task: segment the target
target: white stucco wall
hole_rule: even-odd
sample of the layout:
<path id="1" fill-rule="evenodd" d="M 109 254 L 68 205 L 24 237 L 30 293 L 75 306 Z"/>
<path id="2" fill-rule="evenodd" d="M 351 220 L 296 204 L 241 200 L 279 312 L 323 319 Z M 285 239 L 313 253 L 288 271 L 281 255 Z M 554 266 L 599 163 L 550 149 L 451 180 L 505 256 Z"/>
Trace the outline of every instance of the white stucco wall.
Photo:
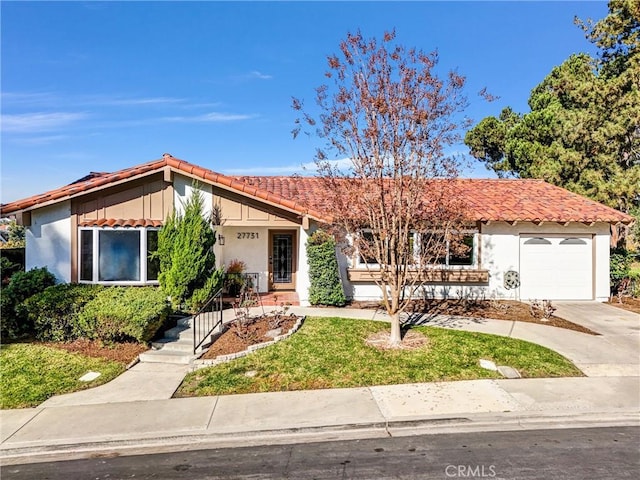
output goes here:
<path id="1" fill-rule="evenodd" d="M 26 228 L 25 237 L 26 242 L 25 255 L 25 267 L 27 271 L 34 268 L 46 267 L 56 278 L 58 282 L 71 282 L 71 206 L 69 200 L 56 205 L 33 210 L 31 214 L 31 225 Z"/>
<path id="2" fill-rule="evenodd" d="M 298 269 L 296 291 L 298 295 L 301 306 L 309 306 L 309 290 L 310 284 L 309 271 L 309 267 L 307 259 L 307 250 L 306 246 L 309 236 L 313 230 L 312 229 L 306 230 L 299 228 L 298 233 Z"/>
<path id="3" fill-rule="evenodd" d="M 268 232 L 268 227 L 227 227 L 217 227 L 217 233 L 223 235 L 225 239 L 225 246 L 218 246 L 217 252 L 217 261 L 226 267 L 231 261 L 236 259 L 244 261 L 246 265 L 246 273 L 259 273 L 259 288 L 260 292 L 268 292 L 268 241 L 269 237 Z M 250 232 L 258 234 L 256 238 L 246 238 L 238 239 L 236 235 L 240 232 Z"/>
<path id="4" fill-rule="evenodd" d="M 173 182 L 174 192 L 174 207 L 178 213 L 184 211 L 183 205 L 190 197 L 194 189 L 194 180 L 188 177 L 178 174 L 174 174 Z M 207 217 L 212 213 L 212 204 L 213 200 L 212 191 L 212 185 L 198 182 L 197 189 L 201 192 L 204 203 L 204 212 Z"/>

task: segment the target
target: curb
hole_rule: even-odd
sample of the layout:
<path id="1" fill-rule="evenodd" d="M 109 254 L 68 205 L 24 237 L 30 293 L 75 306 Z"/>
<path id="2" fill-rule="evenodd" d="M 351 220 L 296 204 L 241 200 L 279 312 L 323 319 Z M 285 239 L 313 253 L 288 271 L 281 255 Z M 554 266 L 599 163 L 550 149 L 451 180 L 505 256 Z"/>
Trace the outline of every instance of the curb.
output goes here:
<path id="1" fill-rule="evenodd" d="M 0 457 L 3 465 L 10 465 L 87 458 L 113 457 L 123 455 L 162 453 L 200 449 L 319 442 L 376 438 L 478 432 L 579 428 L 635 426 L 640 428 L 640 412 L 624 410 L 616 412 L 596 412 L 546 413 L 508 412 L 500 414 L 482 414 L 426 417 L 415 419 L 322 426 L 299 427 L 257 431 L 219 433 L 221 432 L 201 433 L 177 432 L 171 435 L 137 438 L 108 439 L 101 441 L 39 445 L 29 445 L 0 448 Z"/>

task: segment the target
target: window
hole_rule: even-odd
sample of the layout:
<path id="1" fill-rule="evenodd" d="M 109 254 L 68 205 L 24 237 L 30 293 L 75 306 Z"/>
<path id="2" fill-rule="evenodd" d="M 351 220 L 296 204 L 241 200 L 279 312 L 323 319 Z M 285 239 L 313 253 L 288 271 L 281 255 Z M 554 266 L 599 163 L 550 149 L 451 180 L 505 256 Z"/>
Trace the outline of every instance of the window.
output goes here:
<path id="1" fill-rule="evenodd" d="M 153 283 L 157 281 L 159 268 L 158 261 L 150 259 L 150 253 L 157 249 L 157 243 L 158 233 L 157 229 L 133 228 L 83 228 L 80 230 L 79 277 L 80 282 L 103 283 Z"/>
<path id="2" fill-rule="evenodd" d="M 459 266 L 472 266 L 476 264 L 475 253 L 475 245 L 476 231 L 466 231 L 456 234 L 449 235 L 449 239 L 445 239 L 443 233 L 436 232 L 422 233 L 414 232 L 409 239 L 411 252 L 415 255 L 415 261 L 430 265 Z M 357 266 L 377 266 L 376 260 L 364 252 L 359 252 L 357 256 Z M 371 245 L 373 241 L 373 235 L 371 231 L 360 232 L 364 241 Z"/>
<path id="3" fill-rule="evenodd" d="M 431 233 L 415 234 L 418 238 L 419 248 L 416 254 L 421 257 L 420 260 L 429 264 L 451 266 L 471 266 L 475 264 L 475 232 L 463 232 L 449 235 L 449 238 L 445 239 L 443 233 Z"/>
<path id="4" fill-rule="evenodd" d="M 361 264 L 377 265 L 376 259 L 371 255 L 367 256 L 365 252 L 360 251 L 358 255 L 358 263 Z M 361 231 L 362 241 L 368 245 L 373 249 L 374 247 L 374 239 L 372 231 Z"/>
<path id="5" fill-rule="evenodd" d="M 547 239 L 540 237 L 536 237 L 529 239 L 524 242 L 525 245 L 551 245 L 551 242 Z"/>
<path id="6" fill-rule="evenodd" d="M 364 251 L 360 248 L 357 257 L 357 265 L 364 266 L 378 266 L 378 263 L 376 249 L 373 232 L 369 230 L 365 230 L 360 232 L 362 240 L 361 241 L 367 245 L 366 251 Z M 387 263 L 391 263 L 391 258 L 389 254 L 386 259 Z M 412 242 L 409 248 L 413 248 Z M 360 247 L 364 247 L 361 243 Z"/>
<path id="7" fill-rule="evenodd" d="M 562 245 L 585 245 L 588 243 L 582 239 L 572 237 L 562 240 L 559 244 Z"/>

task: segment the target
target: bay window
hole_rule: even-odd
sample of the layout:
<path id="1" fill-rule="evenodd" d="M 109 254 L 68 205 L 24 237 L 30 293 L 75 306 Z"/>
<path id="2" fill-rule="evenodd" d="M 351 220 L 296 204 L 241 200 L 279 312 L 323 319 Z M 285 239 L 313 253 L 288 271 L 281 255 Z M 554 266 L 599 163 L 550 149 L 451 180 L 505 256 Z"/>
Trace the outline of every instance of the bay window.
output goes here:
<path id="1" fill-rule="evenodd" d="M 134 284 L 157 283 L 159 266 L 157 261 L 150 258 L 150 253 L 157 249 L 157 242 L 158 230 L 149 228 L 80 228 L 79 233 L 79 278 L 80 282 L 115 284 Z"/>

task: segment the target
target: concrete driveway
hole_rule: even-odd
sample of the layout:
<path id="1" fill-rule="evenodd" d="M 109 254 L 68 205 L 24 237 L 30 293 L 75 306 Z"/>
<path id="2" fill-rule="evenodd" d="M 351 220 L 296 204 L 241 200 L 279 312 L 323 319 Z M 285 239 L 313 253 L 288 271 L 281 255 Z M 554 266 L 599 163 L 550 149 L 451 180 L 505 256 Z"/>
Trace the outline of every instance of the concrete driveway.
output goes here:
<path id="1" fill-rule="evenodd" d="M 553 302 L 557 308 L 556 315 L 572 322 L 586 327 L 600 334 L 599 336 L 585 339 L 581 343 L 580 352 L 575 352 L 572 359 L 588 376 L 614 376 L 619 375 L 640 376 L 640 315 L 606 304 L 598 302 Z"/>
<path id="2" fill-rule="evenodd" d="M 556 315 L 578 324 L 589 328 L 603 335 L 638 335 L 640 332 L 640 314 L 638 314 L 600 302 L 577 301 L 569 302 L 570 301 L 558 302 L 554 301 L 553 305 L 557 307 Z"/>

